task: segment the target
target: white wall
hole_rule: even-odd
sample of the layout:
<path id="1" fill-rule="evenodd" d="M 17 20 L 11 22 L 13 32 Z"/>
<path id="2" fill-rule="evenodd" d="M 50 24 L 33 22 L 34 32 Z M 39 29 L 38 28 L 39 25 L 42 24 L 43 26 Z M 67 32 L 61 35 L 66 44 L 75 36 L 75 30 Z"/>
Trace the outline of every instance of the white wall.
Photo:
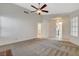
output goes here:
<path id="1" fill-rule="evenodd" d="M 54 31 L 56 29 L 54 28 L 51 28 L 50 30 L 50 21 L 52 20 L 53 16 L 54 15 L 44 15 L 43 18 L 43 22 L 42 20 L 43 26 L 42 30 L 43 28 L 43 33 L 42 31 L 44 38 L 54 38 L 55 36 L 55 31 Z M 52 29 L 54 29 L 54 30 L 52 30 L 52 34 L 51 32 L 50 34 L 51 30 Z M 53 34 L 54 34 L 54 35 L 50 35 Z"/>
<path id="2" fill-rule="evenodd" d="M 72 42 L 79 45 L 79 10 L 75 11 L 69 14 L 70 18 L 70 19 L 75 16 L 78 16 L 78 37 L 77 37 L 70 35 L 71 40 L 69 41 L 73 41 Z M 71 26 L 71 23 L 70 24 Z"/>
<path id="3" fill-rule="evenodd" d="M 31 14 L 24 14 L 24 10 L 28 11 L 30 11 L 21 7 L 15 6 L 17 5 L 9 4 L 0 4 L 0 45 L 1 45 L 14 42 L 26 40 L 33 38 L 35 38 L 37 35 L 37 24 L 38 22 L 42 22 L 42 30 L 43 36 L 44 38 L 48 38 L 52 37 L 50 36 L 55 37 L 56 33 L 55 27 L 54 24 L 53 22 L 52 25 L 53 26 L 54 26 L 53 28 L 52 26 L 53 31 L 52 29 L 52 33 L 49 28 L 50 19 L 51 21 L 53 17 L 58 16 L 62 16 L 64 15 L 51 15 L 41 16 L 44 18 L 41 18 L 38 16 L 34 14 L 29 13 Z M 77 37 L 72 37 L 70 34 L 70 20 L 69 15 L 71 17 L 75 15 L 78 15 L 79 17 L 79 11 L 77 11 L 70 14 L 66 15 L 65 14 L 63 19 L 64 20 L 63 27 L 63 35 L 64 37 L 68 37 L 73 38 L 69 41 L 72 41 L 78 44 L 79 44 L 79 36 Z M 51 36 L 50 34 L 51 32 Z"/>
<path id="4" fill-rule="evenodd" d="M 11 4 L 6 4 L 8 3 L 4 4 L 0 4 L 0 45 L 2 41 L 2 44 L 5 44 L 15 42 L 26 40 L 34 38 L 36 38 L 37 34 L 37 23 L 38 23 L 40 19 L 39 16 L 38 16 L 34 14 L 29 13 L 31 14 L 26 14 L 25 15 L 24 10 L 28 11 L 26 10 L 28 9 L 24 9 L 18 6 Z"/>
<path id="5" fill-rule="evenodd" d="M 47 33 L 47 36 L 48 38 L 54 38 L 56 34 L 56 30 L 55 30 L 55 24 L 54 25 L 55 21 L 53 20 L 53 17 L 60 16 L 63 17 L 63 27 L 62 30 L 63 30 L 63 37 L 65 40 L 69 40 L 74 43 L 76 44 L 79 45 L 79 34 L 78 34 L 78 37 L 71 36 L 70 32 L 71 32 L 71 23 L 70 21 L 72 16 L 73 17 L 73 16 L 78 16 L 79 17 L 79 10 L 73 12 L 68 14 L 64 14 L 64 15 L 62 15 L 60 14 L 60 15 L 47 15 L 47 16 L 44 16 L 44 18 L 43 18 L 44 22 L 49 25 L 49 24 L 51 25 L 50 27 L 49 26 L 46 27 L 46 25 L 44 27 L 46 27 L 45 29 L 46 31 L 44 31 L 46 33 L 45 36 L 46 36 Z M 79 33 L 79 30 L 78 33 Z M 78 22 L 79 23 L 79 21 Z M 46 31 L 48 31 L 46 32 Z M 79 28 L 78 28 L 79 29 Z"/>
<path id="6" fill-rule="evenodd" d="M 49 34 L 48 33 L 49 31 L 48 20 L 43 19 L 42 24 L 42 32 L 43 38 L 48 38 Z"/>
<path id="7" fill-rule="evenodd" d="M 44 32 L 43 30 L 44 36 L 46 36 L 48 38 L 56 38 L 56 23 L 55 19 L 52 19 L 57 16 L 61 16 L 63 20 L 63 29 L 62 27 L 63 33 L 62 32 L 63 36 L 64 37 L 68 37 L 70 34 L 70 23 L 69 16 L 67 15 L 55 15 L 51 14 L 53 15 L 47 15 L 43 17 L 43 23 L 46 24 L 42 27 L 44 27 Z"/>

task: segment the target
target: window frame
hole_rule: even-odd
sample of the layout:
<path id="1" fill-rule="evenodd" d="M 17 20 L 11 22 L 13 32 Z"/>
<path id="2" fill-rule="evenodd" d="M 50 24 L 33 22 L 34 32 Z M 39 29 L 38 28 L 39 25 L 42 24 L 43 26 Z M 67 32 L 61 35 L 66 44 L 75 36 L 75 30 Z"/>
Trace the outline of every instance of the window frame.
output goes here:
<path id="1" fill-rule="evenodd" d="M 78 37 L 78 21 L 79 17 L 77 16 L 75 16 L 71 18 L 71 35 L 77 37 Z"/>

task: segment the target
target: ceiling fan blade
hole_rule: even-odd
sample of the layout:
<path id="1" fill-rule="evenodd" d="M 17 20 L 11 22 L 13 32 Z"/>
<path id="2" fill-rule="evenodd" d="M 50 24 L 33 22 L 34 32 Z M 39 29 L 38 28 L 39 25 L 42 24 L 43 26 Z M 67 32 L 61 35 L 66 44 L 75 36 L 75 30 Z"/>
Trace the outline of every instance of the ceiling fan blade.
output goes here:
<path id="1" fill-rule="evenodd" d="M 48 11 L 46 10 L 42 10 L 42 12 L 44 12 L 48 13 Z"/>
<path id="2" fill-rule="evenodd" d="M 39 9 L 34 6 L 32 5 L 30 6 L 38 10 Z"/>
<path id="3" fill-rule="evenodd" d="M 29 12 L 25 11 L 23 12 L 29 14 Z"/>
<path id="4" fill-rule="evenodd" d="M 42 9 L 46 7 L 48 5 L 44 4 L 40 9 Z"/>
<path id="5" fill-rule="evenodd" d="M 35 11 L 31 11 L 31 13 L 33 12 L 37 12 Z"/>

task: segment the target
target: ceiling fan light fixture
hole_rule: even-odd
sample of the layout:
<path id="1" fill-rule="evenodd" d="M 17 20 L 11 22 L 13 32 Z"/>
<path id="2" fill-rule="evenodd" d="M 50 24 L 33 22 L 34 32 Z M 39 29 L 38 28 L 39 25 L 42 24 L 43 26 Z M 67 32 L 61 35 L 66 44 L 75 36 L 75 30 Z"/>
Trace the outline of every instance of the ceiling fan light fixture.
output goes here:
<path id="1" fill-rule="evenodd" d="M 41 10 L 37 10 L 37 13 L 41 13 L 42 11 Z"/>
<path id="2" fill-rule="evenodd" d="M 44 5 L 40 7 L 40 4 L 39 2 L 38 4 L 39 6 L 37 7 L 33 5 L 30 6 L 35 9 L 37 10 L 31 12 L 34 12 L 39 15 L 42 15 L 43 11 L 45 13 L 48 13 L 48 11 L 43 9 L 48 5 L 46 4 L 44 4 Z"/>
<path id="3" fill-rule="evenodd" d="M 40 15 L 41 13 L 42 15 L 42 11 L 41 10 L 37 10 L 36 13 Z"/>

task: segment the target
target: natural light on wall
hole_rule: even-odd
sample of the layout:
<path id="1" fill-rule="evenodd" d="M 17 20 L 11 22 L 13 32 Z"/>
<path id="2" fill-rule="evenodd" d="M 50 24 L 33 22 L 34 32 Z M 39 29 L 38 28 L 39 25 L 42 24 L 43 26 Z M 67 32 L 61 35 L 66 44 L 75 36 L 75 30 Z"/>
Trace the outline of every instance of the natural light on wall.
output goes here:
<path id="1" fill-rule="evenodd" d="M 37 26 L 37 38 L 42 38 L 42 23 L 38 23 Z"/>

